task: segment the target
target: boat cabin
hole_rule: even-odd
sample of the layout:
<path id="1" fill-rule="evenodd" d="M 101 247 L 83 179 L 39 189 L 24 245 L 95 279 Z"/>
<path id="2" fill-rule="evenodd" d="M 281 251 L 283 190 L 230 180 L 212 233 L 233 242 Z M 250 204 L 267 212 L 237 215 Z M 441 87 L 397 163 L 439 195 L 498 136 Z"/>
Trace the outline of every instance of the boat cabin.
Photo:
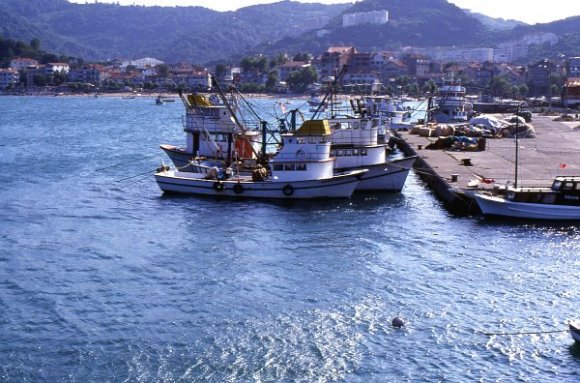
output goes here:
<path id="1" fill-rule="evenodd" d="M 508 200 L 515 202 L 546 204 L 567 205 L 580 206 L 580 177 L 571 177 L 559 176 L 554 179 L 551 188 L 528 188 L 508 189 L 506 196 Z"/>

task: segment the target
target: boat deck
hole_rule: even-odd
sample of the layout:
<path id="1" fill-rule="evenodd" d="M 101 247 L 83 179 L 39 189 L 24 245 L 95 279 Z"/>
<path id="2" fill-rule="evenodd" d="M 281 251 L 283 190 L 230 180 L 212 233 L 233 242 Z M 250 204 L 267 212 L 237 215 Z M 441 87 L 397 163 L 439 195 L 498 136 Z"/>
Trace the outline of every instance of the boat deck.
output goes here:
<path id="1" fill-rule="evenodd" d="M 416 153 L 419 157 L 415 164 L 415 170 L 425 180 L 438 196 L 453 212 L 462 213 L 476 205 L 468 196 L 458 195 L 451 190 L 468 188 L 468 183 L 484 178 L 495 181 L 495 185 L 505 185 L 506 182 L 514 180 L 515 156 L 515 142 L 514 138 L 486 139 L 485 151 L 465 152 L 442 150 L 429 150 L 423 149 L 430 143 L 436 141 L 438 137 L 425 137 L 401 131 L 400 136 L 404 139 L 403 149 L 410 154 Z M 580 129 L 574 129 L 580 125 L 580 121 L 570 122 L 555 122 L 552 117 L 534 114 L 532 124 L 536 133 L 536 138 L 519 138 L 519 186 L 528 187 L 550 187 L 555 176 L 560 175 L 569 176 L 580 175 Z M 492 188 L 494 184 L 480 182 L 478 188 Z M 501 119 L 505 115 L 495 115 Z"/>

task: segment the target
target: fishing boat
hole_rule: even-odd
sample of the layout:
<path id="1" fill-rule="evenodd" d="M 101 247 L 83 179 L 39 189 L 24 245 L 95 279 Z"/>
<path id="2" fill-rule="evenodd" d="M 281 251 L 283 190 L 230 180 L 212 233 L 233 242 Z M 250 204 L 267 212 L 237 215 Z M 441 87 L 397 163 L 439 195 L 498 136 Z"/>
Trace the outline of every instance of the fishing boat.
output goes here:
<path id="1" fill-rule="evenodd" d="M 161 148 L 168 156 L 178 170 L 187 171 L 191 161 L 197 159 L 206 159 L 215 163 L 240 161 L 244 168 L 251 168 L 256 162 L 261 145 L 262 138 L 257 126 L 248 127 L 241 124 L 236 115 L 236 106 L 229 103 L 220 103 L 212 102 L 202 94 L 192 94 L 187 96 L 179 93 L 186 110 L 184 125 L 184 131 L 186 135 L 186 147 L 180 147 L 168 144 L 160 144 Z"/>
<path id="2" fill-rule="evenodd" d="M 338 173 L 334 172 L 334 158 L 330 156 L 331 140 L 331 132 L 328 120 L 307 120 L 296 132 L 281 135 L 283 142 L 281 149 L 263 165 L 257 165 L 251 175 L 244 175 L 226 167 L 222 173 L 216 166 L 214 174 L 208 174 L 203 172 L 170 170 L 164 167 L 154 175 L 162 192 L 168 192 L 198 195 L 255 198 L 282 199 L 347 198 L 353 193 L 366 169 L 360 169 Z"/>
<path id="3" fill-rule="evenodd" d="M 575 321 L 577 322 L 570 322 L 569 325 L 570 332 L 573 339 L 578 343 L 580 343 L 580 321 Z"/>
<path id="4" fill-rule="evenodd" d="M 551 187 L 526 187 L 518 186 L 519 152 L 519 117 L 515 126 L 515 160 L 514 183 L 509 183 L 504 186 L 489 190 L 475 191 L 473 195 L 482 213 L 486 216 L 496 216 L 514 218 L 538 220 L 554 220 L 558 221 L 571 220 L 580 220 L 580 176 L 557 176 L 553 179 Z"/>
<path id="5" fill-rule="evenodd" d="M 386 96 L 369 96 L 364 99 L 366 110 L 371 116 L 379 118 L 392 130 L 410 130 L 414 124 L 411 121 L 412 110 L 404 106 L 403 100 L 396 100 Z"/>
<path id="6" fill-rule="evenodd" d="M 543 220 L 580 220 L 580 177 L 574 176 L 556 176 L 550 188 L 528 187 L 508 187 L 493 191 L 479 191 L 473 194 L 483 215 Z"/>
<path id="7" fill-rule="evenodd" d="M 336 172 L 341 172 L 364 168 L 369 170 L 361 176 L 361 180 L 356 189 L 358 191 L 381 191 L 398 192 L 402 190 L 416 157 L 412 156 L 391 160 L 387 160 L 388 139 L 379 143 L 379 135 L 383 133 L 384 128 L 379 118 L 366 117 L 346 118 L 335 118 L 329 120 L 332 130 L 332 143 L 331 156 L 335 157 L 334 167 Z"/>
<path id="8" fill-rule="evenodd" d="M 439 88 L 436 94 L 434 102 L 434 110 L 432 114 L 432 119 L 438 123 L 467 122 L 469 118 L 469 110 L 471 106 L 466 96 L 466 89 L 462 86 L 457 81 L 451 80 L 450 84 L 446 85 L 445 83 Z"/>

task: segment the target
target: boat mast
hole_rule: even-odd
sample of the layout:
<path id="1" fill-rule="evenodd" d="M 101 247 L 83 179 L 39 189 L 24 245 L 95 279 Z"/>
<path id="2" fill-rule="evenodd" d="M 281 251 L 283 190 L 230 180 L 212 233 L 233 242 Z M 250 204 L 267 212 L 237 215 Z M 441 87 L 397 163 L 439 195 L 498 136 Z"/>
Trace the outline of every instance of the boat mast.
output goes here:
<path id="1" fill-rule="evenodd" d="M 236 114 L 233 110 L 230 104 L 222 90 L 218 82 L 215 77 L 216 76 L 211 76 L 212 83 L 216 88 L 224 104 L 227 108 L 235 123 L 240 129 L 243 134 L 248 130 L 242 125 L 238 118 Z M 251 142 L 246 136 L 245 133 L 241 136 L 250 143 L 250 147 L 254 155 L 259 159 L 259 154 L 254 148 Z M 228 158 L 231 162 L 231 150 L 228 154 Z"/>
<path id="2" fill-rule="evenodd" d="M 517 106 L 516 112 L 515 139 L 515 179 L 514 188 L 516 188 L 517 190 L 518 184 L 518 174 L 519 152 L 519 144 L 518 140 L 519 122 L 520 103 L 518 101 Z"/>
<path id="3" fill-rule="evenodd" d="M 332 97 L 334 92 L 334 88 L 338 82 L 347 70 L 348 69 L 348 65 L 343 65 L 343 66 L 340 71 L 337 75 L 327 91 L 324 97 L 318 106 L 311 118 L 311 120 L 315 119 L 319 113 L 322 107 L 325 103 L 328 97 L 330 96 L 331 98 L 331 116 L 333 113 Z"/>

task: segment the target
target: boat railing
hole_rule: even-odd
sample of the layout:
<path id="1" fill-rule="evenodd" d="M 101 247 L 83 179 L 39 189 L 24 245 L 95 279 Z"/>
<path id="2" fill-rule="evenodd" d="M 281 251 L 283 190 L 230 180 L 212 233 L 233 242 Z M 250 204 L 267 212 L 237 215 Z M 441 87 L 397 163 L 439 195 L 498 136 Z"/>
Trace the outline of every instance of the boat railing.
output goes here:
<path id="1" fill-rule="evenodd" d="M 273 162 L 277 162 L 286 161 L 291 162 L 314 161 L 320 161 L 325 160 L 329 158 L 329 152 L 321 153 L 307 153 L 299 150 L 295 153 L 284 153 L 282 152 L 277 154 L 273 160 Z"/>

